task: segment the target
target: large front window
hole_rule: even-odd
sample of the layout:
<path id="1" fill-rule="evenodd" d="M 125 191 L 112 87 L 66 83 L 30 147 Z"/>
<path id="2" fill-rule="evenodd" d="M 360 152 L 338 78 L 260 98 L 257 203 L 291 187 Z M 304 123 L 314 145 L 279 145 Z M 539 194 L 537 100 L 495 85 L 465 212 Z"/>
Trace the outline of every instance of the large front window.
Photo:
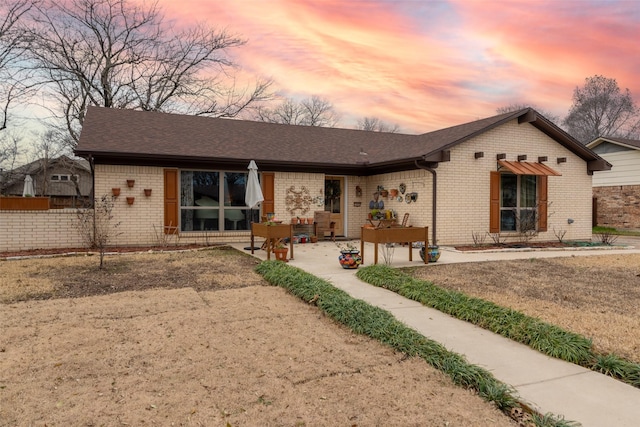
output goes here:
<path id="1" fill-rule="evenodd" d="M 252 210 L 245 205 L 245 193 L 248 173 L 238 172 L 208 171 L 181 171 L 180 178 L 180 231 L 220 231 L 249 230 L 252 217 L 255 222 L 259 217 L 259 209 Z"/>
<path id="2" fill-rule="evenodd" d="M 519 175 L 504 173 L 500 177 L 500 231 L 506 231 L 523 232 L 537 229 L 537 177 L 533 175 Z"/>

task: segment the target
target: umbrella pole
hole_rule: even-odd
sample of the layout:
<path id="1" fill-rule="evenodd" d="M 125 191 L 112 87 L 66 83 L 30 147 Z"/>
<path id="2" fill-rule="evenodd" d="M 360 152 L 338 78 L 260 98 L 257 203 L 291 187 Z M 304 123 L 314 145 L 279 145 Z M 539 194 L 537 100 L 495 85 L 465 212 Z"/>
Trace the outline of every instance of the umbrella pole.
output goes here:
<path id="1" fill-rule="evenodd" d="M 244 247 L 244 250 L 252 251 L 253 250 L 257 250 L 261 249 L 261 247 L 257 247 L 247 246 L 248 247 Z M 250 223 L 250 227 L 251 229 L 251 225 L 254 221 L 253 214 L 253 208 L 250 208 L 250 218 L 251 218 Z"/>

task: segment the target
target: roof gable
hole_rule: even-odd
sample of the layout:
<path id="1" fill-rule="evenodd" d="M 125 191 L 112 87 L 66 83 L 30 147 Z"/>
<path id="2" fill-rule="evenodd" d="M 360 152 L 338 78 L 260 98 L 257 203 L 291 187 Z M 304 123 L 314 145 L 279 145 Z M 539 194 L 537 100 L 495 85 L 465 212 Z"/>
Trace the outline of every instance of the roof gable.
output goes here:
<path id="1" fill-rule="evenodd" d="M 89 107 L 85 120 L 76 154 L 87 158 L 92 157 L 98 162 L 168 165 L 185 164 L 214 168 L 245 168 L 250 160 L 256 160 L 263 170 L 284 170 L 368 175 L 375 173 L 414 169 L 416 161 L 438 161 L 445 158 L 442 153 L 454 146 L 512 120 L 531 124 L 588 162 L 604 160 L 530 108 L 503 114 L 419 135 L 413 135 L 332 128 L 288 125 L 230 119 L 189 116 L 164 113 Z"/>
<path id="2" fill-rule="evenodd" d="M 587 148 L 594 149 L 598 146 L 604 143 L 608 143 L 620 146 L 628 149 L 635 150 L 640 150 L 640 140 L 634 139 L 623 138 L 611 137 L 599 137 L 594 140 L 586 144 Z"/>

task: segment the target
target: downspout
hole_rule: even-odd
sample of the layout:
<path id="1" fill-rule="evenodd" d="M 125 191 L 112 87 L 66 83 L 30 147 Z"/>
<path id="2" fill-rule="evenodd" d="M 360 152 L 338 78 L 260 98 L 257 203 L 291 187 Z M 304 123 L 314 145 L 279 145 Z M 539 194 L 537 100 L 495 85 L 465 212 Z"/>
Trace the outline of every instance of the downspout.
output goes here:
<path id="1" fill-rule="evenodd" d="M 92 204 L 94 204 L 95 198 L 95 168 L 93 156 L 90 154 L 88 158 L 90 169 L 92 180 L 91 190 L 90 195 L 92 202 L 93 200 Z"/>
<path id="2" fill-rule="evenodd" d="M 432 194 L 432 246 L 437 244 L 436 234 L 437 214 L 437 175 L 435 169 L 429 167 L 425 165 L 420 165 L 419 160 L 415 160 L 415 165 L 420 169 L 426 170 L 431 173 L 433 177 Z"/>
<path id="3" fill-rule="evenodd" d="M 93 231 L 92 242 L 94 244 L 97 232 L 95 205 L 96 201 L 95 196 L 95 169 L 94 160 L 91 153 L 88 158 L 91 174 L 92 180 L 92 184 L 90 193 L 91 197 L 91 202 L 93 213 L 92 217 L 93 219 Z"/>

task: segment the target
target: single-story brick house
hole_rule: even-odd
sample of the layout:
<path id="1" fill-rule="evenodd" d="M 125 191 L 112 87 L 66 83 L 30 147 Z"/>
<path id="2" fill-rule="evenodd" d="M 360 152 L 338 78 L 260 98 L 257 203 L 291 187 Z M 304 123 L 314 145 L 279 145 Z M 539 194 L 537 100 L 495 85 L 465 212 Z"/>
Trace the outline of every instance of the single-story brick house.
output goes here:
<path id="1" fill-rule="evenodd" d="M 243 199 L 249 161 L 257 162 L 265 198 L 260 213 L 273 212 L 286 223 L 293 217 L 312 217 L 315 210 L 329 210 L 337 225 L 337 234 L 357 239 L 373 205 L 395 211 L 400 219 L 409 212 L 409 225 L 430 227 L 431 239 L 442 245 L 472 243 L 474 235 L 493 233 L 518 240 L 520 218 L 536 218 L 537 240 L 555 240 L 554 230 L 566 230 L 565 239 L 591 239 L 592 173 L 610 168 L 610 164 L 532 109 L 527 108 L 420 135 L 413 135 L 291 125 L 90 107 L 87 113 L 76 154 L 89 160 L 94 170 L 94 187 L 97 198 L 120 187 L 114 215 L 121 224 L 117 244 L 152 244 L 160 231 L 177 228 L 181 243 L 204 239 L 220 242 L 248 242 L 251 219 L 260 219 L 258 211 L 250 211 Z M 127 187 L 127 180 L 135 180 L 133 187 Z M 128 205 L 126 197 L 136 198 Z"/>
<path id="2" fill-rule="evenodd" d="M 601 171 L 595 174 L 593 178 L 594 215 L 594 220 L 598 225 L 619 228 L 640 228 L 640 140 L 632 139 L 608 137 L 599 137 L 586 145 L 613 166 L 610 170 Z"/>

